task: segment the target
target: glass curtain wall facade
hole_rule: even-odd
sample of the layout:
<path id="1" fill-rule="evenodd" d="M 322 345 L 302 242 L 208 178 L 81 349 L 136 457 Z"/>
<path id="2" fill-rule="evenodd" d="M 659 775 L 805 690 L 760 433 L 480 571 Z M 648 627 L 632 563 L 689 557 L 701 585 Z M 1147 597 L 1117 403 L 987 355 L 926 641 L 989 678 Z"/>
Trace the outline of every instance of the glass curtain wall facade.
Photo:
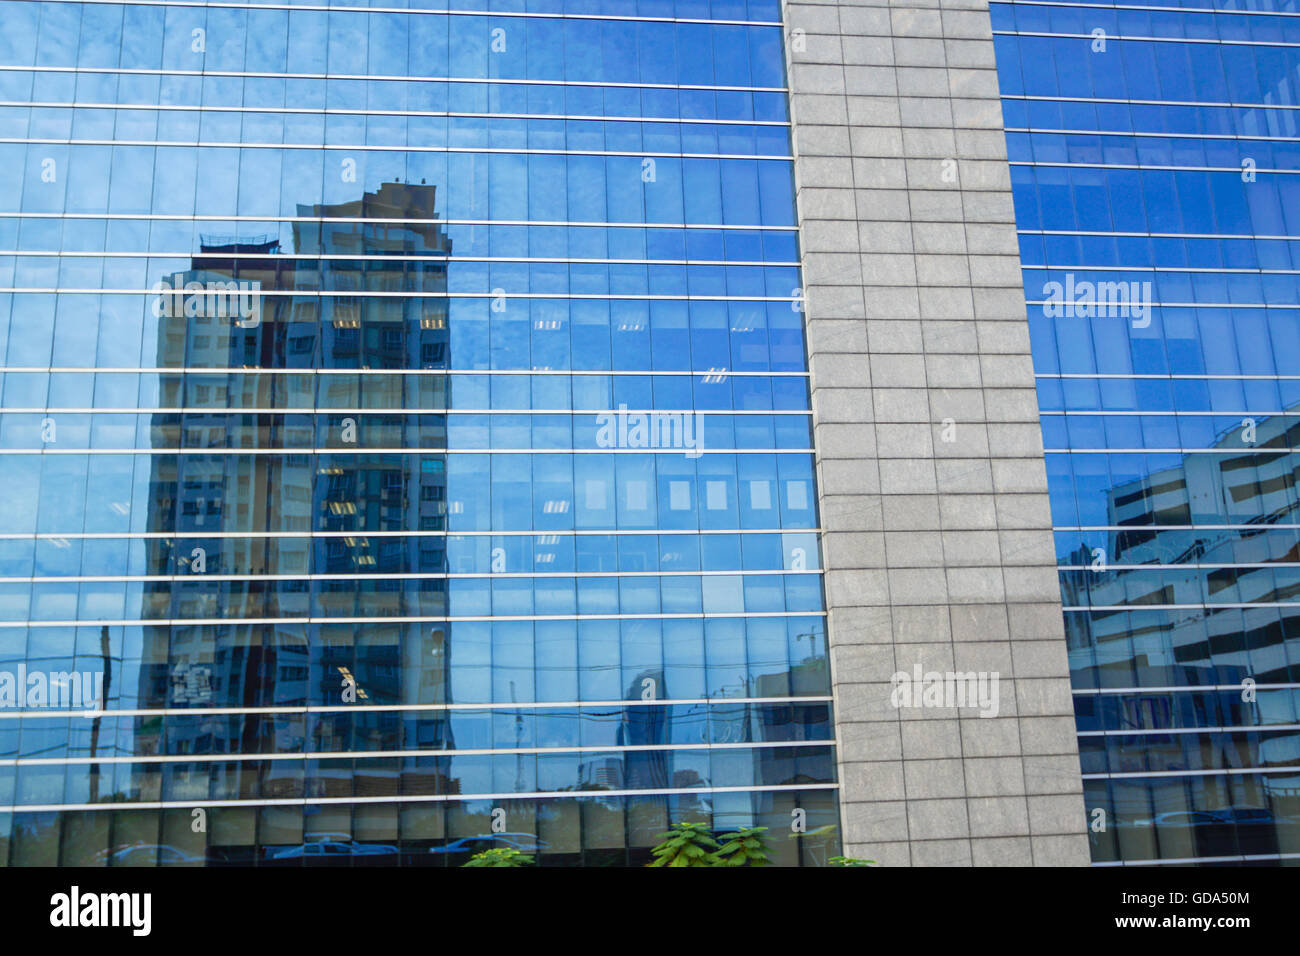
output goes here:
<path id="1" fill-rule="evenodd" d="M 1046 453 L 1094 863 L 1221 860 L 1295 863 L 1300 855 L 1300 507 L 1297 495 L 1300 431 L 1300 15 L 1294 2 L 1186 8 L 1158 2 L 1142 6 L 1078 3 L 995 2 L 991 6 Z"/>
<path id="2" fill-rule="evenodd" d="M 838 851 L 836 781 L 780 12 L 777 0 L 470 0 L 299 8 L 293 3 L 127 4 L 56 2 L 0 3 L 0 461 L 0 858 L 12 865 L 456 865 L 486 846 L 516 847 L 552 865 L 639 865 L 670 822 L 768 826 L 775 863 L 817 865 Z"/>

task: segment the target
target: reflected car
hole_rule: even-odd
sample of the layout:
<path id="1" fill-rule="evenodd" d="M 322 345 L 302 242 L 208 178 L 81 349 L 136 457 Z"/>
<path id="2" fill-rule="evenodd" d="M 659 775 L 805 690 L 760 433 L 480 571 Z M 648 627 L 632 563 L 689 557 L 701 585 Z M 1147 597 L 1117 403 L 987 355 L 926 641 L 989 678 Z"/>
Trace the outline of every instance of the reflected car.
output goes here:
<path id="1" fill-rule="evenodd" d="M 1135 821 L 1135 825 L 1144 826 L 1154 825 L 1160 827 L 1197 827 L 1220 826 L 1224 825 L 1226 821 L 1219 815 L 1206 811 L 1175 811 L 1159 814 L 1152 819 Z"/>
<path id="2" fill-rule="evenodd" d="M 350 840 L 320 840 L 283 848 L 275 849 L 267 854 L 267 860 L 283 860 L 300 858 L 317 859 L 327 857 L 397 855 L 399 851 L 397 846 L 390 845 L 358 843 Z"/>
<path id="3" fill-rule="evenodd" d="M 1224 809 L 1218 812 L 1225 822 L 1234 825 L 1238 848 L 1243 855 L 1279 853 L 1278 821 L 1271 809 L 1255 807 L 1233 807 Z"/>
<path id="4" fill-rule="evenodd" d="M 1256 808 L 1221 808 L 1214 811 L 1181 811 L 1159 814 L 1152 820 L 1137 821 L 1138 826 L 1155 826 L 1162 842 L 1162 849 L 1169 849 L 1165 856 L 1182 853 L 1208 857 L 1271 853 L 1277 852 L 1277 831 L 1270 811 Z"/>
<path id="5" fill-rule="evenodd" d="M 429 853 L 449 853 L 472 852 L 496 848 L 509 848 L 528 853 L 535 853 L 549 848 L 549 844 L 528 833 L 499 833 L 465 837 L 439 847 L 431 847 Z"/>
<path id="6" fill-rule="evenodd" d="M 117 867 L 124 866 L 175 866 L 191 864 L 205 864 L 206 858 L 202 855 L 194 855 L 168 845 L 136 844 L 111 851 L 105 851 L 98 855 L 96 860 L 104 865 Z"/>
<path id="7" fill-rule="evenodd" d="M 1217 815 L 1226 822 L 1231 822 L 1241 826 L 1272 826 L 1276 822 L 1272 810 L 1265 808 L 1241 807 L 1233 807 L 1215 811 Z"/>

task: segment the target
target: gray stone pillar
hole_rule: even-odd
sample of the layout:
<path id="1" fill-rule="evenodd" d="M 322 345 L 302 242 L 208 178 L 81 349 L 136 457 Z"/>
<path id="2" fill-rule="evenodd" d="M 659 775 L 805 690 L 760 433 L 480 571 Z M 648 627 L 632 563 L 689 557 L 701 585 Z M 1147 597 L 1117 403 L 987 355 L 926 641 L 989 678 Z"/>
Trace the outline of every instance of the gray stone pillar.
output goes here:
<path id="1" fill-rule="evenodd" d="M 784 7 L 828 600 L 845 853 L 893 865 L 1087 865 L 1089 850 L 1038 414 L 987 0 L 908 0 L 789 2 Z M 891 676 L 919 666 L 924 674 L 998 674 L 997 716 L 980 716 L 980 706 L 895 706 Z"/>

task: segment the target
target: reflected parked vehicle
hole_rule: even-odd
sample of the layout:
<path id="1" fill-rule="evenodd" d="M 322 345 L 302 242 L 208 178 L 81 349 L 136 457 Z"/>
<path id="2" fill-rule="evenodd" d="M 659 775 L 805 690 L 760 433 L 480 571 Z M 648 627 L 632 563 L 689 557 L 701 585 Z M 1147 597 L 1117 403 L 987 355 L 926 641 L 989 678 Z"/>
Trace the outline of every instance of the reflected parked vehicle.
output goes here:
<path id="1" fill-rule="evenodd" d="M 1134 826 L 1143 827 L 1153 826 L 1171 836 L 1180 831 L 1186 831 L 1191 841 L 1187 852 L 1193 849 L 1198 856 L 1231 856 L 1278 852 L 1276 818 L 1268 808 L 1232 807 L 1208 811 L 1176 811 L 1158 814 L 1154 818 L 1134 821 Z"/>
<path id="2" fill-rule="evenodd" d="M 487 834 L 465 837 L 439 847 L 431 847 L 429 853 L 475 853 L 494 848 L 508 848 L 531 854 L 550 848 L 549 844 L 528 833 L 500 833 L 498 834 Z"/>
<path id="3" fill-rule="evenodd" d="M 1221 825 L 1225 822 L 1219 815 L 1206 811 L 1175 811 L 1160 814 L 1151 819 L 1135 821 L 1135 825 L 1143 826 L 1172 827 L 1200 827 Z"/>
<path id="4" fill-rule="evenodd" d="M 397 855 L 399 851 L 396 845 L 370 844 L 360 843 L 348 839 L 344 840 L 315 840 L 294 846 L 279 848 L 270 848 L 267 857 L 267 861 L 282 861 L 300 859 L 311 861 L 318 861 L 348 857 L 367 857 Z"/>
<path id="5" fill-rule="evenodd" d="M 1277 828 L 1278 820 L 1270 809 L 1254 807 L 1233 807 L 1218 811 L 1218 815 L 1226 822 L 1235 826 L 1237 840 L 1240 852 L 1244 855 L 1261 854 L 1271 854 L 1279 852 L 1278 832 Z"/>
<path id="6" fill-rule="evenodd" d="M 172 846 L 151 844 L 135 844 L 99 854 L 96 861 L 102 864 L 115 867 L 130 866 L 164 866 L 203 865 L 206 861 L 205 856 L 190 854 Z"/>

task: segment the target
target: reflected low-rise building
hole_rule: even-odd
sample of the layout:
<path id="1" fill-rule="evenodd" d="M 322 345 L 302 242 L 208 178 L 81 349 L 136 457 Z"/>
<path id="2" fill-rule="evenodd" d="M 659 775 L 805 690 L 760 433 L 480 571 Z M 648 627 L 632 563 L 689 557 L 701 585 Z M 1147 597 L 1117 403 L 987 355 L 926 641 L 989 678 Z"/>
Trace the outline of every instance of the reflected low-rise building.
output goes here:
<path id="1" fill-rule="evenodd" d="M 1270 858 L 1296 852 L 1295 828 L 1300 822 L 1300 790 L 1290 769 L 1297 743 L 1295 669 L 1286 645 L 1300 630 L 1300 611 L 1292 606 L 1300 590 L 1296 443 L 1298 407 L 1267 418 L 1235 420 L 1209 448 L 1111 490 L 1104 538 L 1094 529 L 1061 572 L 1074 679 L 1079 695 L 1080 747 L 1088 804 L 1103 810 L 1111 825 L 1094 833 L 1094 853 L 1099 862 L 1159 856 L 1180 859 L 1243 856 Z"/>

